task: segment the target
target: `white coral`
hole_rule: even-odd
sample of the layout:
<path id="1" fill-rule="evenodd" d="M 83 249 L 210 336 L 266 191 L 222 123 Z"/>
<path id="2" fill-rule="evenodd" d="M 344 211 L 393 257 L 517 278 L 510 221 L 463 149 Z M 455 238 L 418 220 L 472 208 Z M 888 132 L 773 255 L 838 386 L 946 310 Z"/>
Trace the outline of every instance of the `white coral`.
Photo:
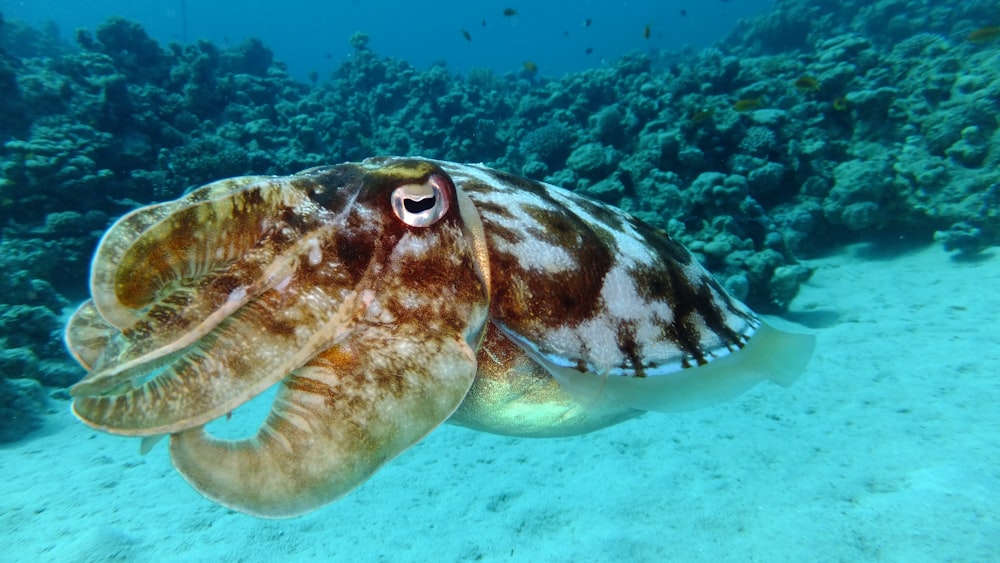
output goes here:
<path id="1" fill-rule="evenodd" d="M 748 129 L 746 135 L 740 143 L 739 147 L 743 152 L 755 155 L 763 155 L 770 151 L 776 144 L 776 138 L 773 132 L 768 128 L 761 126 L 755 126 Z"/>

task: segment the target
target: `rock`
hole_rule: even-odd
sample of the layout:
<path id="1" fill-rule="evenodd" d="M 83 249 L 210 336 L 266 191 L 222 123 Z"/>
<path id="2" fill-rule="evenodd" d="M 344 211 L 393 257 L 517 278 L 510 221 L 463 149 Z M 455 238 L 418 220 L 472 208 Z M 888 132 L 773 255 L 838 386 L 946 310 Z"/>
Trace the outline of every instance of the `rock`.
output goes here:
<path id="1" fill-rule="evenodd" d="M 530 161 L 523 166 L 521 172 L 523 176 L 534 179 L 543 178 L 547 175 L 549 168 L 545 163 L 537 161 Z"/>
<path id="2" fill-rule="evenodd" d="M 717 238 L 703 245 L 702 251 L 707 257 L 722 260 L 733 250 L 732 244 L 724 238 Z"/>
<path id="3" fill-rule="evenodd" d="M 824 215 L 832 223 L 845 225 L 851 230 L 856 231 L 882 226 L 890 221 L 898 193 L 894 182 L 893 171 L 887 160 L 862 160 L 856 159 L 839 164 L 834 171 L 834 185 L 823 204 Z"/>
<path id="4" fill-rule="evenodd" d="M 878 205 L 873 202 L 858 202 L 846 206 L 841 213 L 841 219 L 847 228 L 854 231 L 860 231 L 875 226 L 880 219 L 880 213 Z"/>
<path id="5" fill-rule="evenodd" d="M 749 281 L 745 275 L 741 274 L 738 274 L 727 277 L 723 285 L 728 293 L 729 292 L 733 297 L 742 301 L 747 299 L 749 293 L 750 285 Z"/>
<path id="6" fill-rule="evenodd" d="M 572 152 L 567 160 L 567 166 L 581 177 L 595 180 L 605 178 L 614 168 L 615 162 L 614 149 L 599 143 L 588 143 L 578 147 Z"/>
<path id="7" fill-rule="evenodd" d="M 622 110 L 620 104 L 611 104 L 590 117 L 588 121 L 595 139 L 604 144 L 615 147 L 622 147 L 628 137 L 628 129 L 626 121 L 626 115 Z"/>
<path id="8" fill-rule="evenodd" d="M 0 443 L 12 442 L 20 439 L 42 426 L 42 414 L 46 406 L 47 400 L 44 390 L 38 382 L 31 379 L 6 379 L 0 378 Z"/>
<path id="9" fill-rule="evenodd" d="M 952 225 L 946 230 L 942 231 L 936 231 L 934 234 L 934 240 L 941 243 L 947 251 L 956 251 L 960 254 L 965 255 L 970 255 L 978 253 L 986 247 L 982 229 L 973 226 L 965 222 L 960 222 Z"/>
<path id="10" fill-rule="evenodd" d="M 678 161 L 682 168 L 693 170 L 700 170 L 706 165 L 706 161 L 704 153 L 702 150 L 696 147 L 687 147 L 680 150 L 678 154 Z"/>
<path id="11" fill-rule="evenodd" d="M 16 348 L 7 348 L 0 350 L 0 378 L 15 379 L 33 378 L 37 376 L 39 362 L 37 356 L 31 348 L 25 347 L 18 347 Z"/>
<path id="12" fill-rule="evenodd" d="M 978 126 L 969 126 L 961 130 L 961 138 L 949 147 L 945 152 L 948 156 L 967 167 L 977 167 L 981 165 L 988 153 L 989 148 L 982 132 Z"/>
<path id="13" fill-rule="evenodd" d="M 775 162 L 768 162 L 750 172 L 747 176 L 750 195 L 758 199 L 773 196 L 777 190 L 781 187 L 786 170 L 782 164 Z"/>
<path id="14" fill-rule="evenodd" d="M 774 274 L 769 284 L 770 296 L 771 302 L 780 310 L 786 309 L 797 294 L 802 283 L 808 279 L 812 274 L 812 270 L 802 265 L 791 265 L 789 266 L 781 266 L 775 269 Z"/>
<path id="15" fill-rule="evenodd" d="M 617 177 L 612 176 L 604 179 L 594 184 L 586 185 L 578 191 L 584 195 L 614 205 L 618 203 L 624 194 L 624 187 L 621 182 Z"/>
<path id="16" fill-rule="evenodd" d="M 86 371 L 73 361 L 72 363 L 67 359 L 60 359 L 56 360 L 51 359 L 39 361 L 35 378 L 43 385 L 47 387 L 63 388 L 67 388 L 81 380 L 86 375 Z"/>

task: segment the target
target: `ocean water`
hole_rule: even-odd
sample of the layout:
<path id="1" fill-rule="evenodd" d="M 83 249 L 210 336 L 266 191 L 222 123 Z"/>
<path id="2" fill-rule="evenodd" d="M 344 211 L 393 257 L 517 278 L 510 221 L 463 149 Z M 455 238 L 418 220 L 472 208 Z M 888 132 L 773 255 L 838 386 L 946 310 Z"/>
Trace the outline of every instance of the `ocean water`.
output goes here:
<path id="1" fill-rule="evenodd" d="M 0 436 L 0 561 L 510 561 L 579 562 L 713 561 L 1000 561 L 1000 257 L 1000 22 L 996 0 L 915 0 L 509 3 L 0 1 Z"/>
<path id="2" fill-rule="evenodd" d="M 358 31 L 370 35 L 372 48 L 384 55 L 404 59 L 421 68 L 443 62 L 454 72 L 464 73 L 474 68 L 489 68 L 499 73 L 519 71 L 526 60 L 536 63 L 543 74 L 556 75 L 610 64 L 629 51 L 660 48 L 705 47 L 725 37 L 738 21 L 768 10 L 773 2 L 763 0 L 698 2 L 680 0 L 605 2 L 538 2 L 517 6 L 500 2 L 427 2 L 363 1 L 278 3 L 262 0 L 235 2 L 159 1 L 138 3 L 125 1 L 75 2 L 69 0 L 5 1 L 2 8 L 6 16 L 34 23 L 53 21 L 65 35 L 78 28 L 93 28 L 114 14 L 140 22 L 153 37 L 162 42 L 184 42 L 205 39 L 221 45 L 235 45 L 252 36 L 262 39 L 295 76 L 304 79 L 311 70 L 324 74 L 334 69 L 352 51 L 348 38 Z M 516 9 L 516 16 L 504 16 L 504 9 Z M 650 36 L 644 39 L 644 27 L 649 24 Z M 463 38 L 462 30 L 469 32 L 470 40 Z"/>

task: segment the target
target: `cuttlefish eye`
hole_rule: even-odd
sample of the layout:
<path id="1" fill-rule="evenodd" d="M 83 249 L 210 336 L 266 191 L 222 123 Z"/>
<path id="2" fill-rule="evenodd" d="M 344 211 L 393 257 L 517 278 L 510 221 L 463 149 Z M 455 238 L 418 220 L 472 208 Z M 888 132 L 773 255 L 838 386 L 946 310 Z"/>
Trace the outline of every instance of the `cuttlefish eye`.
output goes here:
<path id="1" fill-rule="evenodd" d="M 392 193 L 391 198 L 392 208 L 396 216 L 407 225 L 415 227 L 425 227 L 433 224 L 446 214 L 450 206 L 447 189 L 448 183 L 446 179 L 439 174 L 431 174 L 423 184 L 410 183 L 399 186 Z"/>

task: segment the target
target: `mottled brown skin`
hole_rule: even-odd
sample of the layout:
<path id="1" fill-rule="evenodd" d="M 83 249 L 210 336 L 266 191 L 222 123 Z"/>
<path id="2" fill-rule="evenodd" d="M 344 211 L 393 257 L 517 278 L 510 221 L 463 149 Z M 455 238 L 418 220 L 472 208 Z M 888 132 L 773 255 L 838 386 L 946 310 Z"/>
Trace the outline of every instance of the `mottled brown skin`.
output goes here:
<path id="1" fill-rule="evenodd" d="M 620 365 L 641 378 L 644 374 L 644 363 L 651 361 L 676 362 L 680 368 L 707 363 L 716 349 L 734 351 L 743 346 L 757 323 L 756 316 L 746 307 L 730 297 L 714 278 L 705 272 L 689 252 L 665 234 L 609 206 L 567 194 L 579 210 L 570 212 L 553 187 L 494 170 L 482 169 L 479 176 L 464 178 L 451 171 L 458 184 L 470 195 L 482 215 L 487 234 L 513 244 L 530 239 L 549 241 L 566 253 L 572 266 L 557 272 L 542 272 L 524 265 L 524 256 L 490 245 L 490 260 L 493 273 L 491 317 L 512 333 L 544 347 L 547 337 L 560 327 L 579 325 L 608 314 L 608 304 L 601 294 L 611 271 L 618 267 L 634 282 L 635 296 L 640 302 L 665 304 L 673 318 L 655 320 L 659 334 L 654 340 L 669 341 L 681 349 L 675 358 L 655 358 L 646 352 L 647 339 L 637 338 L 631 321 L 619 320 L 616 327 L 617 346 L 623 357 Z M 652 258 L 629 262 L 630 252 L 617 234 L 630 229 Z M 531 194 L 518 206 L 532 223 L 516 228 L 513 198 L 520 194 Z M 588 362 L 586 348 L 576 351 L 582 369 L 596 371 Z M 709 334 L 714 344 L 705 346 Z"/>
<path id="2" fill-rule="evenodd" d="M 727 294 L 681 245 L 620 211 L 550 186 L 475 165 L 387 157 L 308 170 L 294 176 L 234 178 L 210 184 L 176 201 L 143 208 L 119 220 L 104 237 L 93 262 L 92 297 L 69 321 L 65 336 L 71 352 L 91 373 L 72 388 L 74 413 L 88 425 L 114 434 L 149 437 L 169 435 L 173 464 L 198 491 L 224 505 L 262 517 L 287 517 L 310 511 L 345 494 L 445 420 L 482 431 L 521 436 L 563 436 L 593 431 L 674 402 L 646 401 L 648 392 L 673 393 L 668 375 L 741 349 L 760 324 L 751 311 Z M 233 442 L 215 439 L 202 428 L 276 384 L 279 389 L 269 417 L 253 438 Z M 634 388 L 617 380 L 658 380 L 657 385 Z M 613 384 L 615 401 L 599 401 L 605 383 Z M 687 377 L 683 393 L 698 392 L 697 376 Z M 759 347 L 759 366 L 776 347 Z"/>
<path id="3" fill-rule="evenodd" d="M 392 214 L 388 194 L 401 184 L 425 182 L 431 174 L 446 178 L 434 165 L 417 161 L 370 171 L 352 164 L 314 171 L 284 182 L 236 182 L 231 192 L 212 187 L 195 193 L 159 221 L 144 220 L 142 210 L 118 223 L 106 237 L 95 261 L 95 292 L 113 287 L 112 317 L 135 320 L 119 328 L 105 320 L 92 302 L 84 305 L 68 326 L 67 341 L 92 373 L 73 389 L 75 413 L 87 424 L 113 433 L 142 436 L 173 432 L 171 451 L 175 465 L 201 492 L 221 503 L 261 516 L 292 516 L 337 499 L 450 416 L 466 394 L 476 373 L 475 352 L 487 318 L 489 297 L 473 259 L 473 244 L 461 218 L 454 186 L 448 183 L 449 210 L 430 227 L 409 227 Z M 200 426 L 242 404 L 277 381 L 281 387 L 271 415 L 255 438 L 233 443 L 214 440 Z M 236 248 L 220 257 L 212 253 L 222 234 L 235 233 L 225 241 Z M 234 300 L 240 305 L 211 323 L 202 321 Z M 149 380 L 147 374 L 162 365 L 166 370 Z M 197 323 L 205 325 L 190 338 Z"/>

